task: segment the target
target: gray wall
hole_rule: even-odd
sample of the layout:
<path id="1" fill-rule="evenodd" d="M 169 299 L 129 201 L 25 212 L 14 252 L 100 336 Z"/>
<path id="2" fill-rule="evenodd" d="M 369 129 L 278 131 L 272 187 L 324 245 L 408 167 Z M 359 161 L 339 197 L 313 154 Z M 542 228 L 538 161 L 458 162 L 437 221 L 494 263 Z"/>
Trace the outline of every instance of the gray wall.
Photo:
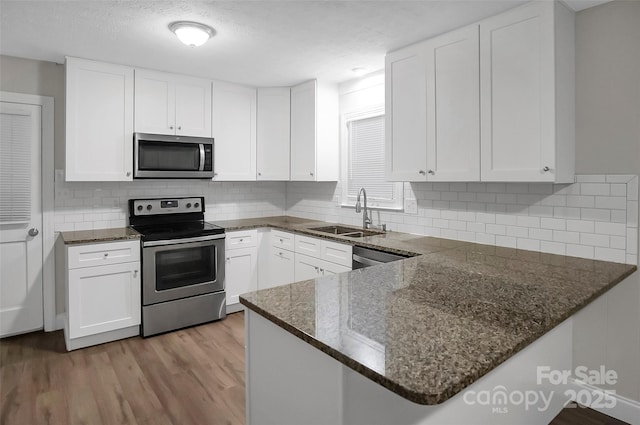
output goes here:
<path id="1" fill-rule="evenodd" d="M 55 168 L 64 168 L 64 112 L 65 108 L 64 66 L 56 63 L 26 59 L 0 55 L 0 91 L 12 92 L 53 97 L 55 105 L 54 120 L 55 131 L 54 135 L 55 151 Z"/>
<path id="2" fill-rule="evenodd" d="M 640 0 L 618 0 L 578 12 L 576 19 L 576 171 L 580 174 L 612 174 L 617 173 L 640 174 Z"/>

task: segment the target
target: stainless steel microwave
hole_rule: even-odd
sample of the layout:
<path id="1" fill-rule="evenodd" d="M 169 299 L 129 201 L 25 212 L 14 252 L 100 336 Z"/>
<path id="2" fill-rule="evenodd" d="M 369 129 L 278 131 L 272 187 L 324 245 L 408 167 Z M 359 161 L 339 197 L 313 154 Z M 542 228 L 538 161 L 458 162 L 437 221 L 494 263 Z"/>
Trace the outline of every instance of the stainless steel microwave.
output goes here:
<path id="1" fill-rule="evenodd" d="M 214 138 L 208 138 L 140 133 L 134 133 L 134 178 L 145 179 L 169 179 L 173 178 L 188 179 L 210 179 L 214 176 L 213 167 L 213 150 Z"/>

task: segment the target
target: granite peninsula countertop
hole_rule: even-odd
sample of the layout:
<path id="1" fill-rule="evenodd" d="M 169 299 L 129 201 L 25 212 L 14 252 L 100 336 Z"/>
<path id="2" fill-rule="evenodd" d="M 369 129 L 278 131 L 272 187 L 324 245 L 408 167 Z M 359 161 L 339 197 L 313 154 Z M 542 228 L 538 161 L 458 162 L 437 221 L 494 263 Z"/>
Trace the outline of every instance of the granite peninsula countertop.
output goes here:
<path id="1" fill-rule="evenodd" d="M 125 227 L 121 228 L 114 228 L 100 229 L 60 232 L 62 239 L 66 245 L 77 244 L 96 243 L 118 241 L 140 239 L 140 234 L 131 228 Z"/>
<path id="2" fill-rule="evenodd" d="M 304 281 L 242 295 L 239 301 L 248 308 L 375 382 L 413 402 L 428 405 L 442 403 L 493 369 L 634 272 L 636 266 L 497 247 L 394 232 L 357 239 L 331 236 L 308 230 L 328 223 L 291 217 L 271 217 L 267 218 L 215 222 L 229 231 L 261 227 L 270 227 L 416 256 L 404 260 L 316 279 Z"/>

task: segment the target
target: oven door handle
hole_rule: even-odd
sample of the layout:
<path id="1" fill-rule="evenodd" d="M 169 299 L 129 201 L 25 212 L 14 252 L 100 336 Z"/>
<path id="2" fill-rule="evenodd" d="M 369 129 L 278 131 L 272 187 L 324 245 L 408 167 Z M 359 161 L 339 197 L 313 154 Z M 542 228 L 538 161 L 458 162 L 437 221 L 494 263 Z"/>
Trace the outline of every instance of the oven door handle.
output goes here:
<path id="1" fill-rule="evenodd" d="M 176 239 L 169 240 L 147 241 L 142 243 L 142 247 L 148 247 L 161 246 L 183 244 L 188 243 L 208 241 L 222 239 L 224 239 L 226 235 L 224 234 L 219 234 L 217 235 L 201 236 L 197 237 Z"/>

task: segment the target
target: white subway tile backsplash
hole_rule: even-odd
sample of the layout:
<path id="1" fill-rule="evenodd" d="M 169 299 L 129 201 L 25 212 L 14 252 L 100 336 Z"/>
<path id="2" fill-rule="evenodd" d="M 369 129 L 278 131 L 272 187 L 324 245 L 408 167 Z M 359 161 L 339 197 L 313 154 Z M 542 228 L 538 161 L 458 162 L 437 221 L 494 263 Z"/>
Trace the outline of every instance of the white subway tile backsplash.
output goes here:
<path id="1" fill-rule="evenodd" d="M 517 239 L 513 237 L 507 236 L 496 236 L 496 245 L 506 247 L 512 248 L 516 248 L 517 246 Z"/>
<path id="2" fill-rule="evenodd" d="M 539 228 L 540 226 L 540 217 L 530 216 L 518 216 L 517 219 L 517 225 L 523 227 L 535 227 Z"/>
<path id="3" fill-rule="evenodd" d="M 558 218 L 571 219 L 579 219 L 581 216 L 581 209 L 572 207 L 554 207 L 554 217 Z"/>
<path id="4" fill-rule="evenodd" d="M 625 250 L 626 248 L 626 237 L 620 236 L 610 236 L 610 247 L 616 249 L 620 249 Z"/>
<path id="5" fill-rule="evenodd" d="M 602 222 L 595 222 L 595 233 L 601 234 L 614 235 L 622 235 L 620 236 L 626 235 L 626 228 L 625 224 L 618 223 Z"/>
<path id="6" fill-rule="evenodd" d="M 625 250 L 622 250 L 609 248 L 595 247 L 595 258 L 606 261 L 610 261 L 624 263 L 626 262 L 626 254 Z"/>
<path id="7" fill-rule="evenodd" d="M 535 251 L 540 251 L 540 241 L 526 238 L 518 238 L 517 241 L 517 248 L 519 249 Z"/>
<path id="8" fill-rule="evenodd" d="M 590 259 L 594 259 L 595 252 L 595 248 L 592 246 L 572 244 L 566 244 L 566 255 L 584 258 Z"/>
<path id="9" fill-rule="evenodd" d="M 541 227 L 543 228 L 555 230 L 565 230 L 566 226 L 567 220 L 554 218 L 550 218 L 544 217 L 545 218 L 541 218 Z"/>
<path id="10" fill-rule="evenodd" d="M 601 196 L 596 196 L 595 208 L 604 208 L 613 210 L 617 209 L 622 210 L 626 209 L 626 197 Z"/>
<path id="11" fill-rule="evenodd" d="M 506 226 L 506 235 L 509 236 L 519 238 L 528 238 L 528 235 L 529 229 L 525 227 L 511 226 Z"/>
<path id="12" fill-rule="evenodd" d="M 574 195 L 570 195 L 566 197 L 567 201 L 566 205 L 570 207 L 591 208 L 595 207 L 595 196 Z"/>
<path id="13" fill-rule="evenodd" d="M 580 244 L 585 245 L 591 246 L 610 247 L 610 236 L 606 235 L 597 234 L 589 233 L 580 233 Z"/>
<path id="14" fill-rule="evenodd" d="M 534 228 L 530 228 L 528 234 L 529 234 L 529 238 L 539 240 L 553 241 L 553 231 L 548 229 Z"/>
<path id="15" fill-rule="evenodd" d="M 557 242 L 553 242 L 542 240 L 544 241 L 540 241 L 540 251 L 544 252 L 561 255 L 566 255 L 566 244 Z"/>
<path id="16" fill-rule="evenodd" d="M 608 196 L 610 193 L 610 184 L 602 183 L 582 183 L 581 186 L 581 195 L 597 195 Z"/>
<path id="17" fill-rule="evenodd" d="M 580 216 L 583 220 L 604 221 L 610 221 L 611 217 L 610 210 L 602 209 L 580 208 Z"/>
<path id="18" fill-rule="evenodd" d="M 627 185 L 625 184 L 611 184 L 610 187 L 610 194 L 611 196 L 615 196 L 626 197 L 627 193 Z"/>
<path id="19" fill-rule="evenodd" d="M 486 233 L 496 235 L 505 235 L 506 233 L 506 228 L 504 225 L 492 224 L 487 224 L 486 227 Z"/>
<path id="20" fill-rule="evenodd" d="M 580 232 L 593 233 L 595 226 L 593 221 L 571 220 L 566 220 L 566 230 L 576 232 Z"/>
<path id="21" fill-rule="evenodd" d="M 576 182 L 581 183 L 595 183 L 602 182 L 602 183 L 606 182 L 607 175 L 576 175 L 575 180 Z"/>

